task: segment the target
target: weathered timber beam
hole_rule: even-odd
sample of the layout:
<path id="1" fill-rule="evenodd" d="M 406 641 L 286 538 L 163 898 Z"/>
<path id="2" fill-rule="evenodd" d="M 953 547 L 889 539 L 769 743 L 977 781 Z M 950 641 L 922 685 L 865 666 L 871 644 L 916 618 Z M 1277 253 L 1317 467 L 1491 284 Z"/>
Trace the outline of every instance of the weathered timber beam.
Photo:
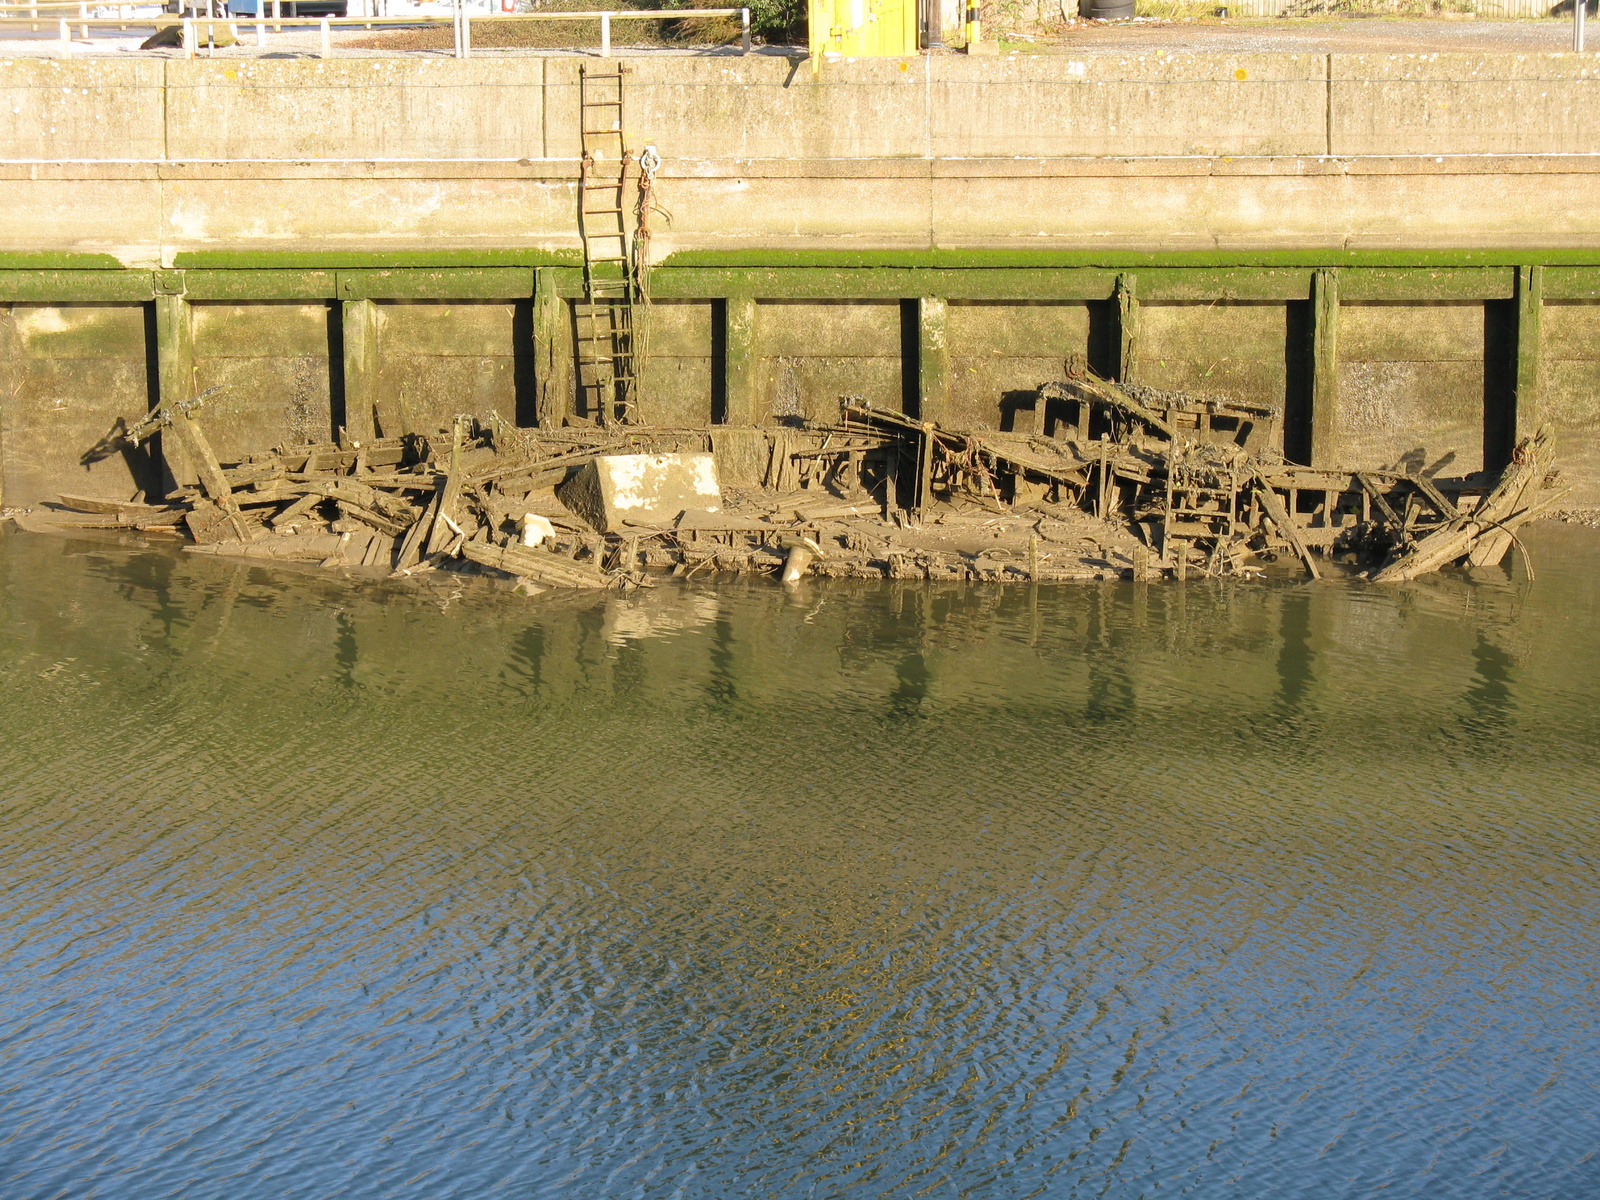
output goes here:
<path id="1" fill-rule="evenodd" d="M 336 273 L 339 299 L 524 299 L 534 295 L 534 270 L 529 268 L 394 268 L 381 270 L 341 270 Z"/>
<path id="2" fill-rule="evenodd" d="M 192 300 L 222 301 L 331 300 L 337 296 L 336 274 L 331 271 L 190 269 L 183 272 L 186 292 Z"/>
<path id="3" fill-rule="evenodd" d="M 1324 268 L 1406 268 L 1515 267 L 1524 263 L 1600 269 L 1600 249 L 1545 248 L 1539 249 L 1304 249 L 1258 250 L 1234 249 L 1143 251 L 1120 249 L 1001 249 L 881 250 L 752 248 L 737 250 L 690 250 L 675 252 L 660 264 L 665 267 L 748 268 L 880 268 L 1094 268 L 1112 272 L 1168 268 L 1299 268 L 1307 271 Z"/>
<path id="4" fill-rule="evenodd" d="M 376 437 L 379 370 L 380 315 L 377 304 L 368 298 L 341 301 L 341 315 L 343 342 L 344 416 L 346 432 L 353 439 L 364 443 Z"/>
<path id="5" fill-rule="evenodd" d="M 757 266 L 746 268 L 665 266 L 652 272 L 652 293 L 663 298 L 708 299 L 743 293 L 763 298 L 872 299 L 938 295 L 955 300 L 1102 300 L 1113 297 L 1117 276 L 1131 273 L 1090 266 L 886 267 Z M 341 269 L 209 266 L 162 272 L 186 277 L 185 289 L 195 300 L 392 299 L 519 299 L 532 295 L 532 267 L 347 266 Z M 1148 302 L 1271 301 L 1305 300 L 1310 294 L 1311 269 L 1240 264 L 1228 266 L 1145 266 L 1138 271 L 1140 298 Z M 1515 293 L 1515 267 L 1390 266 L 1343 268 L 1342 292 L 1347 302 L 1511 299 Z M 0 301 L 141 301 L 162 289 L 146 270 L 70 269 L 0 269 Z M 1600 299 L 1600 266 L 1548 266 L 1544 292 L 1552 299 Z M 563 297 L 582 294 L 582 271 L 564 266 L 540 267 Z M 273 255 L 235 256 L 242 261 L 277 260 Z"/>
<path id="6" fill-rule="evenodd" d="M 533 328 L 535 363 L 536 417 L 538 428 L 557 428 L 573 408 L 573 353 L 569 309 L 559 290 L 556 269 L 541 268 L 535 274 Z"/>
<path id="7" fill-rule="evenodd" d="M 1544 265 L 1539 268 L 1542 275 L 1542 297 L 1547 300 L 1600 300 L 1600 266 L 1566 266 Z"/>
<path id="8" fill-rule="evenodd" d="M 178 252 L 173 265 L 179 268 L 305 270 L 370 270 L 571 266 L 581 268 L 582 256 L 579 250 L 545 250 L 525 248 L 480 248 L 472 249 L 432 249 L 387 251 L 315 250 L 195 250 Z M 26 265 L 6 263 L 0 254 L 0 265 Z M 86 262 L 82 265 L 102 265 Z"/>
<path id="9" fill-rule="evenodd" d="M 951 417 L 950 402 L 950 352 L 948 332 L 948 305 L 943 297 L 922 297 L 917 302 L 917 361 L 915 365 L 918 383 L 919 417 L 924 421 L 948 423 Z"/>
<path id="10" fill-rule="evenodd" d="M 1516 269 L 1516 367 L 1514 413 L 1514 442 L 1534 436 L 1540 420 L 1542 401 L 1542 324 L 1545 274 L 1549 267 L 1526 266 Z"/>
<path id="11" fill-rule="evenodd" d="M 1146 301 L 1165 302 L 1250 301 L 1283 301 L 1308 299 L 1311 272 L 1307 269 L 1236 267 L 1232 268 L 1141 268 L 1137 273 L 1139 299 Z M 1120 277 L 1133 278 L 1133 273 L 1125 272 Z"/>
<path id="12" fill-rule="evenodd" d="M 1118 328 L 1119 332 L 1118 347 L 1117 380 L 1131 383 L 1136 373 L 1139 314 L 1139 299 L 1137 289 L 1137 276 L 1125 273 L 1116 277 L 1114 294 L 1117 304 Z"/>
<path id="13" fill-rule="evenodd" d="M 761 414 L 757 354 L 755 341 L 756 301 L 751 294 L 730 295 L 724 302 L 724 421 L 731 425 L 754 425 L 760 422 Z"/>
<path id="14" fill-rule="evenodd" d="M 704 298 L 744 294 L 771 299 L 901 299 L 930 295 L 956 299 L 991 300 L 1105 300 L 1113 294 L 1115 273 L 1096 270 L 1067 270 L 791 269 L 746 269 L 656 268 L 651 275 L 651 291 L 656 298 Z M 572 295 L 581 289 L 580 278 Z"/>
<path id="15" fill-rule="evenodd" d="M 194 343 L 192 309 L 184 294 L 163 294 L 155 297 L 158 379 L 158 392 L 161 403 L 187 401 L 194 396 Z M 181 439 L 163 434 L 161 438 L 161 454 L 173 482 L 184 487 L 198 482 L 197 465 L 191 459 Z"/>
<path id="16" fill-rule="evenodd" d="M 1343 268 L 1340 272 L 1340 293 L 1342 302 L 1377 301 L 1483 300 L 1512 299 L 1518 269 L 1510 267 L 1480 267 L 1476 268 Z"/>
<path id="17" fill-rule="evenodd" d="M 0 302 L 147 302 L 157 293 L 150 270 L 17 270 L 0 272 Z"/>
<path id="18" fill-rule="evenodd" d="M 1340 272 L 1336 269 L 1318 269 L 1313 278 L 1312 314 L 1311 465 L 1322 470 L 1332 468 L 1338 460 L 1337 430 L 1338 380 L 1338 323 L 1340 307 Z"/>

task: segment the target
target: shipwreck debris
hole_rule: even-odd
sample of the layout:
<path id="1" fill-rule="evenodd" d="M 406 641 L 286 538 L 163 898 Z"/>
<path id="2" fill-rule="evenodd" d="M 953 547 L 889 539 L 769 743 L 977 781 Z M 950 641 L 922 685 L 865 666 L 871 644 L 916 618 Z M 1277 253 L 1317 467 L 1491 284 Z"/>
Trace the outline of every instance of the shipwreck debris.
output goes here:
<path id="1" fill-rule="evenodd" d="M 1519 444 L 1504 473 L 1448 480 L 1388 469 L 1320 470 L 1288 463 L 1276 449 L 1280 414 L 1270 407 L 1108 381 L 1069 360 L 1065 378 L 1042 384 L 1008 430 L 954 428 L 844 396 L 836 418 L 756 427 L 678 428 L 581 424 L 532 431 L 464 414 L 434 433 L 279 447 L 230 463 L 219 462 L 201 424 L 201 410 L 215 391 L 162 406 L 102 443 L 166 436 L 190 481 L 158 501 L 62 496 L 74 524 L 189 536 L 194 552 L 409 574 L 443 568 L 493 571 L 515 578 L 525 590 L 648 587 L 651 573 L 765 572 L 792 584 L 805 576 L 1015 581 L 1251 576 L 1281 557 L 1316 579 L 1340 556 L 1378 582 L 1412 579 L 1454 561 L 1479 566 L 1500 562 L 1517 541 L 1516 530 L 1560 500 L 1547 433 Z"/>
<path id="2" fill-rule="evenodd" d="M 1472 510 L 1464 512 L 1440 495 L 1429 496 L 1443 520 L 1420 540 L 1411 535 L 1397 541 L 1396 553 L 1370 577 L 1376 582 L 1396 582 L 1414 579 L 1453 562 L 1464 562 L 1474 567 L 1500 564 L 1513 545 L 1521 545 L 1514 532 L 1520 526 L 1554 508 L 1570 489 L 1553 490 L 1551 436 L 1545 430 L 1516 446 L 1511 461 L 1491 491 Z"/>

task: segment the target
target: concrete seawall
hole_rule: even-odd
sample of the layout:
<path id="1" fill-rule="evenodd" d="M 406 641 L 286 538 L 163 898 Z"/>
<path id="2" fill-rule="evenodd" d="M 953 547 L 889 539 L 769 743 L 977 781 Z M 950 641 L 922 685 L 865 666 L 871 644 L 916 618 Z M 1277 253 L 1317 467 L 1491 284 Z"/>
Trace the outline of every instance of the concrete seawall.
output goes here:
<path id="1" fill-rule="evenodd" d="M 657 252 L 737 246 L 916 248 L 1002 246 L 1162 248 L 1600 246 L 1600 208 L 1592 203 L 1600 146 L 1600 66 L 1582 56 L 1252 54 L 879 60 L 829 66 L 816 81 L 804 64 L 775 57 L 630 60 L 628 126 L 633 143 L 658 146 L 674 221 L 657 231 Z M 192 247 L 319 248 L 574 246 L 578 61 L 569 57 L 504 60 L 21 60 L 0 64 L 0 247 L 107 251 L 129 265 L 168 266 Z"/>
<path id="2" fill-rule="evenodd" d="M 823 70 L 777 57 L 626 59 L 631 143 L 659 148 L 646 411 L 655 422 L 758 421 L 831 410 L 846 393 L 962 422 L 995 424 L 1075 351 L 1108 372 L 1285 405 L 1287 453 L 1316 462 L 1420 462 L 1456 473 L 1498 463 L 1519 431 L 1553 422 L 1580 502 L 1600 503 L 1600 65 L 1572 55 L 1120 55 L 847 62 Z M 525 424 L 561 419 L 570 406 L 571 298 L 576 295 L 577 59 L 0 61 L 0 474 L 6 504 L 31 504 L 64 490 L 124 496 L 140 483 L 138 462 L 77 463 L 83 449 L 166 390 L 234 384 L 212 419 L 224 454 L 333 431 L 433 425 L 453 412 L 491 408 Z"/>

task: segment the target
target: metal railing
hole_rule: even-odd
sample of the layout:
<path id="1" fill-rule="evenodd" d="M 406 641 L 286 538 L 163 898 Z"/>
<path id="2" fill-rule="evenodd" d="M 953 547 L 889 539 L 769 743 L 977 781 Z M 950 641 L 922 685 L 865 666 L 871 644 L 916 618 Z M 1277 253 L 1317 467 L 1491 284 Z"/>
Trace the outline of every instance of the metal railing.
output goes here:
<path id="1" fill-rule="evenodd" d="M 183 56 L 192 58 L 202 42 L 207 25 L 224 25 L 238 41 L 241 27 L 253 27 L 256 47 L 265 47 L 269 28 L 276 32 L 295 27 L 319 29 L 321 57 L 332 56 L 331 32 L 333 28 L 420 27 L 451 25 L 455 34 L 455 56 L 465 58 L 472 56 L 472 22 L 513 23 L 531 21 L 598 21 L 600 25 L 599 56 L 610 57 L 612 48 L 611 23 L 615 20 L 664 20 L 713 16 L 739 17 L 741 25 L 741 53 L 752 50 L 749 8 L 710 8 L 659 10 L 608 10 L 472 15 L 460 3 L 448 16 L 413 15 L 398 17 L 361 16 L 344 18 L 259 16 L 252 20 L 235 17 L 185 17 L 181 19 Z M 30 25 L 35 30 L 48 21 L 49 10 L 76 10 L 77 16 L 59 18 L 61 56 L 71 54 L 71 27 L 78 27 L 82 39 L 88 39 L 90 28 L 157 28 L 170 23 L 170 18 L 89 17 L 90 9 L 152 7 L 148 0 L 143 3 L 124 0 L 97 3 L 74 0 L 43 0 L 36 4 L 0 4 L 0 28 Z M 29 17 L 10 17 L 3 14 L 18 10 L 28 10 Z"/>

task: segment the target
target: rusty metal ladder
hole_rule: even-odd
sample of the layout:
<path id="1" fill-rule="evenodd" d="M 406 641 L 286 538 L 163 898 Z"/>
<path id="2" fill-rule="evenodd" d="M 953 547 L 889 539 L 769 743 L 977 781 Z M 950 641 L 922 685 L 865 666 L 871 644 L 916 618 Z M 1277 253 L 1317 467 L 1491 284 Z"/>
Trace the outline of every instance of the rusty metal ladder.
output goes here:
<path id="1" fill-rule="evenodd" d="M 579 200 L 579 229 L 584 258 L 584 295 L 578 306 L 577 384 L 580 412 L 603 426 L 639 422 L 635 352 L 635 306 L 639 298 L 627 208 L 629 171 L 634 161 L 624 142 L 624 69 L 602 72 L 580 66 L 580 117 L 582 153 Z"/>

